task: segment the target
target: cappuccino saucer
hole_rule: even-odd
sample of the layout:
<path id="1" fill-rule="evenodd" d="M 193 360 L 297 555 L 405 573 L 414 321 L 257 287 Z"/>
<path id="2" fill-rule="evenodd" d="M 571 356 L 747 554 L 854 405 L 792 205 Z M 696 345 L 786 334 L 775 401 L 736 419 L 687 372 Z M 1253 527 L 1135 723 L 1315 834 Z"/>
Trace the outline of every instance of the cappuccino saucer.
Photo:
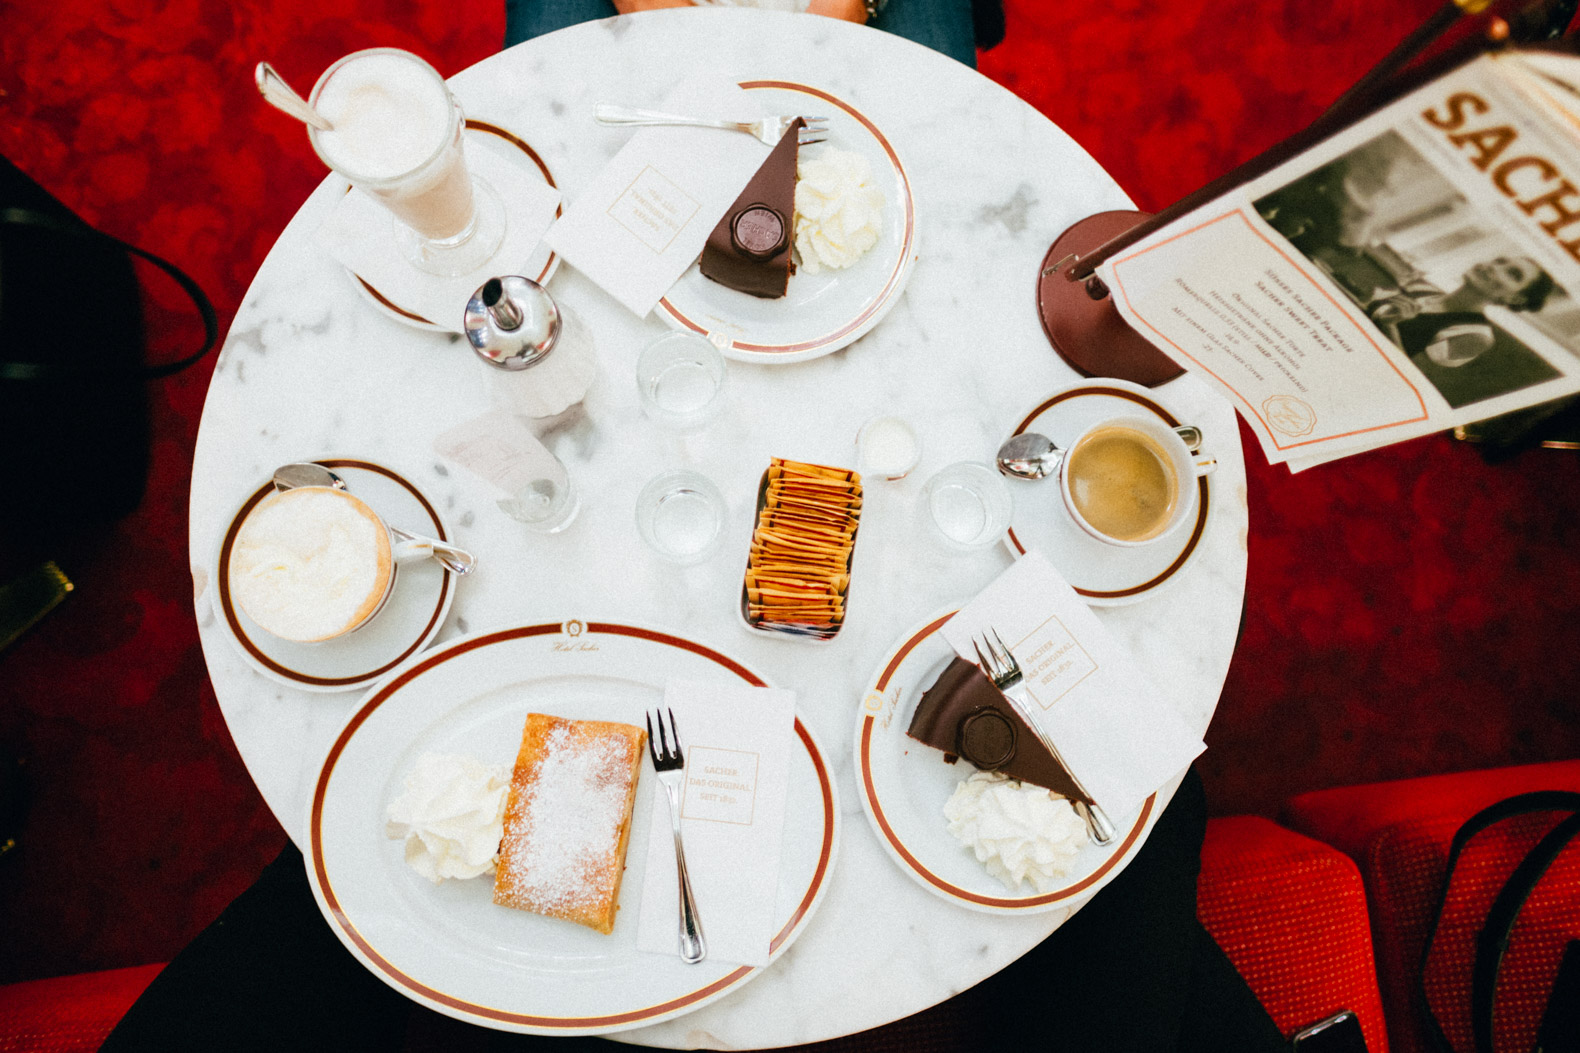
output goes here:
<path id="1" fill-rule="evenodd" d="M 365 688 L 433 641 L 440 631 L 454 597 L 455 579 L 436 562 L 430 559 L 401 565 L 384 608 L 358 630 L 320 643 L 303 643 L 281 639 L 260 628 L 232 601 L 227 571 L 231 552 L 242 522 L 255 505 L 275 490 L 272 481 L 264 481 L 237 509 L 223 532 L 213 574 L 215 611 L 219 622 L 248 664 L 260 674 L 291 687 L 310 692 L 336 692 Z M 336 458 L 317 461 L 343 478 L 347 489 L 365 502 L 388 523 L 444 541 L 453 538 L 435 507 L 412 483 L 391 469 L 364 460 Z"/>
<path id="2" fill-rule="evenodd" d="M 1016 557 L 1032 549 L 1040 550 L 1090 606 L 1119 606 L 1141 601 L 1177 578 L 1199 548 L 1212 508 L 1212 475 L 1197 478 L 1199 500 L 1195 513 L 1165 536 L 1145 546 L 1121 548 L 1098 541 L 1079 528 L 1064 510 L 1058 481 L 1051 476 L 1040 480 L 1009 479 L 1015 507 L 1004 543 Z M 1187 422 L 1179 420 L 1159 399 L 1156 391 L 1120 379 L 1093 378 L 1060 390 L 1037 403 L 1017 424 L 1010 435 L 1037 431 L 1064 449 L 1089 425 L 1115 415 L 1153 414 L 1171 428 Z M 1210 455 L 1214 436 L 1208 435 L 1203 450 Z"/>

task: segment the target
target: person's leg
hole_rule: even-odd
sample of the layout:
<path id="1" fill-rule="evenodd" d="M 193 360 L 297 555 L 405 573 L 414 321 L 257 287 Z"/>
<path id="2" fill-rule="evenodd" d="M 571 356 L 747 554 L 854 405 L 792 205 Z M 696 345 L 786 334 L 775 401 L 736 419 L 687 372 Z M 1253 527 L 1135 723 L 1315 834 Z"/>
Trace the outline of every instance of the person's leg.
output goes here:
<path id="1" fill-rule="evenodd" d="M 377 978 L 343 947 L 324 920 L 312 896 L 301 854 L 289 844 L 252 887 L 240 896 L 163 970 L 102 1045 L 102 1051 L 204 1051 L 288 1050 L 387 1051 L 401 1048 L 410 1002 Z"/>
<path id="2" fill-rule="evenodd" d="M 538 36 L 587 21 L 611 17 L 616 14 L 612 0 L 506 0 L 506 28 L 504 44 L 506 48 Z"/>
<path id="3" fill-rule="evenodd" d="M 869 23 L 872 27 L 901 36 L 934 49 L 973 68 L 976 64 L 975 34 L 971 0 L 890 0 L 883 10 Z"/>
<path id="4" fill-rule="evenodd" d="M 1282 1037 L 1253 994 L 1196 919 L 1196 884 L 1206 820 L 1205 798 L 1199 778 L 1192 769 L 1131 864 L 1083 908 L 1034 950 L 972 991 L 975 1010 L 988 1028 L 1001 1021 L 1009 1044 L 1072 1051 L 1168 1051 L 1198 1048 L 1181 1044 L 1195 1035 L 1186 1025 L 1207 1013 L 1218 1033 L 1243 1037 L 1239 1042 L 1210 1046 L 1245 1053 L 1284 1050 Z"/>

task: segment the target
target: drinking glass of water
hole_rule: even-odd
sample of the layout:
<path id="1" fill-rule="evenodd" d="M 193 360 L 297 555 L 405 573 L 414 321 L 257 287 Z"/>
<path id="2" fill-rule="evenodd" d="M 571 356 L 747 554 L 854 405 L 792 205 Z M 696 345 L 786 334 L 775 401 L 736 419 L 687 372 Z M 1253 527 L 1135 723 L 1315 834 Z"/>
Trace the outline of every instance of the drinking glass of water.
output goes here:
<path id="1" fill-rule="evenodd" d="M 699 564 L 717 551 L 722 539 L 726 503 L 718 488 L 707 478 L 693 471 L 678 469 L 663 473 L 650 481 L 638 496 L 635 510 L 638 530 L 645 543 L 662 558 L 678 564 Z"/>
<path id="2" fill-rule="evenodd" d="M 934 535 L 949 547 L 962 550 L 974 550 L 988 547 L 1000 541 L 1010 524 L 1013 507 L 1013 499 L 1006 482 L 998 472 L 985 463 L 959 462 L 942 469 L 927 482 L 922 493 L 922 515 Z"/>
<path id="3" fill-rule="evenodd" d="M 726 375 L 724 358 L 712 342 L 698 333 L 674 332 L 660 337 L 647 345 L 638 357 L 636 368 L 637 384 L 644 411 L 655 422 L 680 430 L 688 430 L 702 426 L 713 418 L 721 407 Z"/>

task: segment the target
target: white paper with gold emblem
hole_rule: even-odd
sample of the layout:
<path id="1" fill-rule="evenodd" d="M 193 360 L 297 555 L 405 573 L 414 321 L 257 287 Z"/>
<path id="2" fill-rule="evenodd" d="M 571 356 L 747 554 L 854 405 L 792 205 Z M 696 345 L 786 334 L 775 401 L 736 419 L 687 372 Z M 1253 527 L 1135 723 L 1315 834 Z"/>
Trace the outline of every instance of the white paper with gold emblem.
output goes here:
<path id="1" fill-rule="evenodd" d="M 1297 469 L 1580 392 L 1580 107 L 1580 56 L 1547 56 L 1538 63 L 1514 52 L 1478 59 L 1405 96 L 1325 142 L 1121 251 L 1098 269 L 1125 321 L 1180 365 L 1220 388 L 1250 424 L 1269 460 Z"/>

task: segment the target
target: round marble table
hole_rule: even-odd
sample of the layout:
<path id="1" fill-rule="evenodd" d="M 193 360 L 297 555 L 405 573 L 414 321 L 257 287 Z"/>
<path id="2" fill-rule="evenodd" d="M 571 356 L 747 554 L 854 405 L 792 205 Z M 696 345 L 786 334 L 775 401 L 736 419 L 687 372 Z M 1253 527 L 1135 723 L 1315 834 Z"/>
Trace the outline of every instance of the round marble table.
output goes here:
<path id="1" fill-rule="evenodd" d="M 844 830 L 830 892 L 790 951 L 746 987 L 689 1015 L 617 1036 L 648 1046 L 746 1048 L 810 1042 L 878 1026 L 946 999 L 1007 965 L 1058 926 L 1068 911 L 1011 917 L 967 912 L 930 895 L 887 857 L 863 814 L 853 772 L 851 739 L 863 689 L 898 636 L 924 615 L 968 599 L 1011 563 L 1005 548 L 950 555 L 919 539 L 914 504 L 927 475 L 958 459 L 985 459 L 1033 405 L 1077 376 L 1048 348 L 1033 301 L 1036 270 L 1051 240 L 1071 222 L 1094 211 L 1130 207 L 1125 195 L 1083 150 L 1032 108 L 972 70 L 900 38 L 833 20 L 747 11 L 684 9 L 596 22 L 527 43 L 466 70 L 451 81 L 469 115 L 514 131 L 536 147 L 572 199 L 630 134 L 591 121 L 596 102 L 657 100 L 694 67 L 677 56 L 717 57 L 733 75 L 814 83 L 860 106 L 893 142 L 915 185 L 920 257 L 901 300 L 876 329 L 841 352 L 790 366 L 730 363 L 727 412 L 706 430 L 677 437 L 642 418 L 631 370 L 638 348 L 664 329 L 656 318 L 638 319 L 568 266 L 549 285 L 594 331 L 601 373 L 584 405 L 542 436 L 568 466 L 583 499 L 579 518 L 563 535 L 537 536 L 498 511 L 483 482 L 443 465 L 431 449 L 435 435 L 487 408 L 486 372 L 461 340 L 404 326 L 375 310 L 312 238 L 344 185 L 328 178 L 284 231 L 250 288 L 218 360 L 197 443 L 192 482 L 190 540 L 200 634 L 220 707 L 252 777 L 288 833 L 301 844 L 309 793 L 329 748 L 361 693 L 307 694 L 254 673 L 216 619 L 210 568 L 233 510 L 281 463 L 333 455 L 367 457 L 405 474 L 444 512 L 460 543 L 480 556 L 480 571 L 460 584 L 438 639 L 510 625 L 588 617 L 683 628 L 798 693 L 800 712 L 829 753 L 840 794 Z M 735 609 L 758 475 L 773 455 L 850 465 L 858 424 L 881 411 L 911 420 L 925 447 L 920 467 L 902 482 L 872 481 L 847 625 L 833 644 L 813 646 L 769 639 L 743 628 Z M 1218 462 L 1214 510 L 1197 556 L 1167 588 L 1143 602 L 1097 612 L 1198 728 L 1207 728 L 1230 662 L 1243 598 L 1247 527 L 1244 465 L 1232 408 L 1188 375 L 1159 389 L 1161 399 L 1206 430 Z M 681 569 L 656 560 L 639 541 L 631 512 L 638 489 L 658 471 L 685 464 L 711 477 L 729 500 L 724 549 L 703 565 Z"/>

